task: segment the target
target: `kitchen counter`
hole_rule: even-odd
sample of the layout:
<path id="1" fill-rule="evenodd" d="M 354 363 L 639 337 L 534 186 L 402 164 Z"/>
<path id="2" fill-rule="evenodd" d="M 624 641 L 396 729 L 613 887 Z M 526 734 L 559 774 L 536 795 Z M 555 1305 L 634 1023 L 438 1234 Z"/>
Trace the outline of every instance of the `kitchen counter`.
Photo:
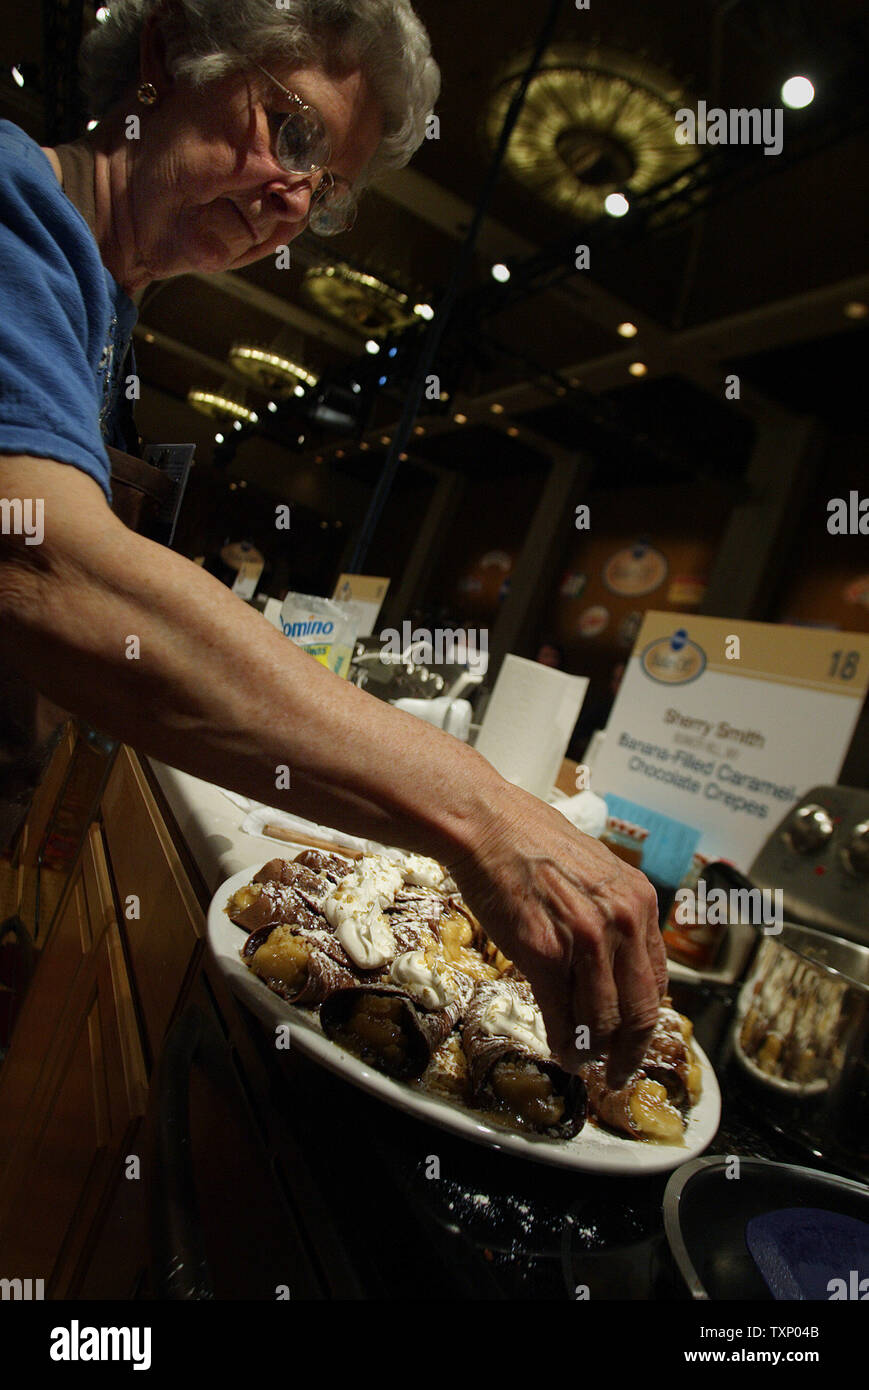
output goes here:
<path id="1" fill-rule="evenodd" d="M 211 895 L 221 883 L 238 871 L 256 862 L 263 863 L 280 852 L 279 843 L 270 838 L 247 835 L 240 828 L 245 812 L 233 803 L 219 787 L 154 760 L 149 760 L 149 765 L 202 879 Z"/>

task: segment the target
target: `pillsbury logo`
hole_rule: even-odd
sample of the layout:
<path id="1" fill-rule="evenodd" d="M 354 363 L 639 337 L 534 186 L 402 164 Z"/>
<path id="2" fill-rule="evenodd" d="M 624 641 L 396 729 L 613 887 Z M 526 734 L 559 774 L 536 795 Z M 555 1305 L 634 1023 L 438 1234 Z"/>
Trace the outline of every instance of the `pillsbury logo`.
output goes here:
<path id="1" fill-rule="evenodd" d="M 645 648 L 640 657 L 641 668 L 648 677 L 660 683 L 671 684 L 685 684 L 697 679 L 706 667 L 706 654 L 698 645 L 689 639 L 686 629 L 677 629 L 670 638 L 656 639 Z"/>

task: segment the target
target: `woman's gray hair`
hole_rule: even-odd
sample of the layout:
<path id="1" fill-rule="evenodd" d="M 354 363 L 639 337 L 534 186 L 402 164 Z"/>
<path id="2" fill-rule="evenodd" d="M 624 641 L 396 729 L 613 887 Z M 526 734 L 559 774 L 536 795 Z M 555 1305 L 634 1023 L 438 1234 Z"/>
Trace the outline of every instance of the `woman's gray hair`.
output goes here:
<path id="1" fill-rule="evenodd" d="M 304 66 L 318 66 L 333 72 L 361 68 L 385 113 L 385 135 L 364 176 L 406 165 L 424 138 L 426 122 L 440 91 L 440 72 L 432 57 L 428 35 L 408 0 L 175 0 L 167 7 L 158 0 L 110 0 L 110 18 L 96 26 L 83 42 L 80 58 L 83 88 L 92 116 L 102 116 L 140 76 L 139 46 L 144 22 L 158 6 L 165 10 L 161 25 L 166 42 L 166 60 L 170 73 L 199 86 L 239 70 L 280 58 Z"/>

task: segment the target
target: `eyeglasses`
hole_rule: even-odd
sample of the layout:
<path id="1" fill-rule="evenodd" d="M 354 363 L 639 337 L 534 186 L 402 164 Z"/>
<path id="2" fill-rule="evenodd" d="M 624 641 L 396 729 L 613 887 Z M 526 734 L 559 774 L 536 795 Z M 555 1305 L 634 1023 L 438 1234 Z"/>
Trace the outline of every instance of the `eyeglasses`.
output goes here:
<path id="1" fill-rule="evenodd" d="M 309 206 L 308 225 L 317 235 L 327 237 L 347 231 L 354 225 L 357 212 L 357 199 L 348 181 L 332 173 L 326 166 L 331 156 L 331 143 L 321 115 L 315 108 L 287 89 L 259 64 L 254 65 L 282 91 L 292 104 L 292 108 L 279 127 L 275 144 L 276 158 L 286 171 L 307 178 L 310 174 L 323 173 L 312 193 Z"/>

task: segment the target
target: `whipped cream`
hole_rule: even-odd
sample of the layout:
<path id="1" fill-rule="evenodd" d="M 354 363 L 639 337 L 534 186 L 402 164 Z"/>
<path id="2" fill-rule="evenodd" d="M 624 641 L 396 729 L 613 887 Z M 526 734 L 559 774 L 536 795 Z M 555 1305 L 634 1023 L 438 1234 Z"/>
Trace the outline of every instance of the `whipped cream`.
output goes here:
<path id="1" fill-rule="evenodd" d="M 431 1010 L 443 1009 L 454 1003 L 458 996 L 454 981 L 445 963 L 437 961 L 434 966 L 428 966 L 423 950 L 413 950 L 395 958 L 390 969 L 390 978 L 393 983 L 407 990 L 425 1008 Z"/>
<path id="2" fill-rule="evenodd" d="M 322 910 L 347 954 L 361 969 L 375 969 L 387 964 L 396 954 L 396 941 L 383 909 L 393 905 L 396 893 L 403 883 L 402 871 L 398 866 L 380 855 L 363 858 L 352 872 L 339 880 L 324 900 Z"/>
<path id="3" fill-rule="evenodd" d="M 505 990 L 494 995 L 484 1010 L 480 1023 L 481 1030 L 489 1035 L 505 1036 L 522 1044 L 532 1051 L 548 1059 L 550 1055 L 542 1014 L 537 1006 L 523 1002 L 513 991 Z"/>
<path id="4" fill-rule="evenodd" d="M 443 888 L 447 877 L 443 868 L 436 860 L 414 853 L 408 853 L 404 855 L 403 866 L 404 881 L 407 885 L 437 889 Z"/>

